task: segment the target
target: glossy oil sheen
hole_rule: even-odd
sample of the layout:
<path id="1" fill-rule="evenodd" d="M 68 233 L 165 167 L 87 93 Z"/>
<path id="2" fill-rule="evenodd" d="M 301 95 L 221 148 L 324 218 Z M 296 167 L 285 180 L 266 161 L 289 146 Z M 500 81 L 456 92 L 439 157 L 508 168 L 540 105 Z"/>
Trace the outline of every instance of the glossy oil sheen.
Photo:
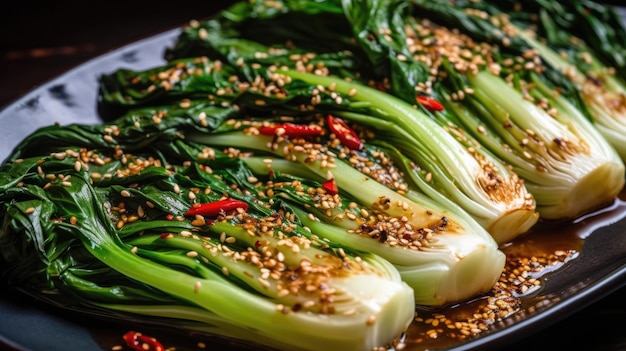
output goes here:
<path id="1" fill-rule="evenodd" d="M 541 277 L 543 283 L 539 289 L 522 297 L 521 309 L 511 316 L 492 325 L 486 332 L 462 342 L 446 338 L 417 343 L 411 341 L 421 332 L 415 324 L 407 332 L 405 350 L 424 350 L 430 347 L 457 351 L 506 345 L 523 335 L 534 333 L 600 299 L 621 287 L 626 281 L 626 218 L 626 194 L 622 193 L 615 203 L 589 216 L 570 223 L 540 223 L 536 228 L 503 249 L 507 252 L 516 252 L 528 255 L 559 250 L 575 250 L 577 257 Z M 0 285 L 0 340 L 20 350 L 110 350 L 122 342 L 121 335 L 128 330 L 141 328 L 142 332 L 154 334 L 166 347 L 174 346 L 179 350 L 199 350 L 197 342 L 212 344 L 210 349 L 231 350 L 259 350 L 256 346 L 233 343 L 206 336 L 191 335 L 183 331 L 169 331 L 166 323 L 150 326 L 142 318 L 122 315 L 103 317 L 92 311 L 83 311 L 75 306 L 53 306 L 41 301 L 33 301 L 26 295 Z M 165 47 L 172 45 L 179 30 L 173 30 L 125 47 L 91 61 L 37 88 L 0 111 L 0 123 L 10 127 L 0 128 L 0 159 L 4 160 L 21 140 L 36 129 L 57 122 L 62 124 L 77 123 L 95 124 L 101 122 L 96 110 L 97 83 L 99 75 L 112 72 L 120 68 L 145 69 L 165 63 L 161 58 Z M 478 300 L 447 308 L 448 317 L 472 311 L 482 300 Z"/>

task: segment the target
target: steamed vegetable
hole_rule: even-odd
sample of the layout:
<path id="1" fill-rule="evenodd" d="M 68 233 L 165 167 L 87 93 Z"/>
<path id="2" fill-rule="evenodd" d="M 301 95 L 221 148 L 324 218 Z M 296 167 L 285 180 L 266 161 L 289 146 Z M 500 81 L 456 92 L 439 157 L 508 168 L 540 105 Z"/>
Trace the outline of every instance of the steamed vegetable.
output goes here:
<path id="1" fill-rule="evenodd" d="M 355 51 L 325 51 L 334 46 L 321 38 L 313 42 L 324 42 L 319 52 L 311 52 L 301 48 L 281 45 L 281 40 L 288 35 L 286 30 L 276 34 L 278 38 L 267 46 L 262 42 L 269 42 L 272 37 L 258 38 L 255 32 L 249 34 L 253 38 L 225 37 L 240 27 L 242 32 L 251 23 L 237 24 L 238 19 L 246 17 L 236 12 L 241 7 L 234 7 L 222 21 L 212 20 L 189 29 L 188 38 L 197 35 L 183 47 L 180 41 L 169 55 L 189 53 L 214 53 L 218 58 L 212 62 L 195 65 L 199 58 L 178 58 L 169 62 L 168 66 L 141 72 L 120 71 L 102 78 L 101 104 L 116 109 L 167 101 L 172 98 L 185 98 L 194 101 L 208 95 L 218 104 L 227 99 L 242 109 L 258 111 L 260 115 L 303 114 L 316 112 L 333 114 L 345 121 L 366 127 L 375 134 L 369 138 L 374 144 L 379 140 L 397 140 L 399 151 L 411 160 L 412 166 L 406 170 L 416 179 L 412 184 L 414 190 L 454 203 L 468 213 L 493 235 L 499 243 L 507 242 L 531 228 L 538 219 L 534 199 L 517 175 L 485 148 L 477 147 L 477 142 L 449 123 L 441 124 L 434 122 L 423 110 L 365 86 L 374 76 L 367 75 L 368 59 L 354 46 Z M 273 28 L 293 17 L 302 19 L 304 9 L 297 8 L 278 17 L 270 15 L 264 27 Z M 304 71 L 312 74 L 306 79 L 298 77 L 298 82 L 290 83 L 288 77 L 271 81 L 281 68 L 289 68 L 289 72 Z M 259 7 L 242 5 L 250 14 L 253 23 L 266 21 Z M 349 42 L 350 33 L 344 27 L 339 42 Z M 296 26 L 310 21 L 293 22 L 289 25 Z M 325 10 L 329 11 L 330 3 L 324 3 Z M 337 19 L 336 10 L 330 17 Z M 327 37 L 326 32 L 321 32 L 320 36 Z M 354 96 L 352 90 L 359 92 Z"/>
<path id="2" fill-rule="evenodd" d="M 0 199 L 4 224 L 0 239 L 0 261 L 4 278 L 32 294 L 57 303 L 73 300 L 71 306 L 123 311 L 128 313 L 152 315 L 168 319 L 171 326 L 199 330 L 282 349 L 330 349 L 362 350 L 390 344 L 412 321 L 414 310 L 414 291 L 404 283 L 395 267 L 378 256 L 320 239 L 316 232 L 308 230 L 281 207 L 257 199 L 251 172 L 240 160 L 183 140 L 162 125 L 136 125 L 140 122 L 131 118 L 115 124 L 96 126 L 54 126 L 41 129 L 27 138 L 0 170 Z M 135 143 L 137 136 L 145 141 L 139 145 Z M 183 126 L 186 118 L 177 118 Z"/>
<path id="3" fill-rule="evenodd" d="M 389 189 L 372 178 L 357 171 L 344 161 L 336 158 L 325 151 L 325 147 L 300 138 L 257 136 L 253 126 L 247 133 L 227 132 L 212 135 L 192 134 L 186 138 L 212 146 L 233 147 L 240 149 L 244 155 L 243 160 L 250 163 L 257 174 L 268 177 L 277 173 L 289 175 L 304 176 L 304 180 L 275 177 L 271 177 L 271 192 L 284 195 L 291 202 L 300 206 L 292 210 L 300 215 L 300 220 L 320 236 L 343 245 L 379 255 L 395 265 L 399 270 L 403 280 L 415 290 L 416 304 L 436 306 L 458 302 L 490 290 L 499 277 L 504 265 L 504 256 L 488 233 L 468 215 L 461 211 L 446 208 L 424 196 L 409 198 Z M 249 151 L 255 152 L 257 159 L 249 160 Z M 309 178 L 318 182 L 307 184 Z M 332 186 L 324 186 L 325 182 L 332 182 Z"/>
<path id="4" fill-rule="evenodd" d="M 499 27 L 511 37 L 519 38 L 538 54 L 544 62 L 562 73 L 562 77 L 571 81 L 573 93 L 580 96 L 581 107 L 587 114 L 605 139 L 616 149 L 622 160 L 626 160 L 626 107 L 625 103 L 626 83 L 623 78 L 626 67 L 623 56 L 626 33 L 623 24 L 612 7 L 600 6 L 590 1 L 568 1 L 560 3 L 548 3 L 540 1 L 526 1 L 520 2 L 502 1 L 491 3 L 479 3 L 472 5 L 483 9 L 494 18 L 501 18 Z M 515 7 L 519 11 L 510 11 Z"/>
<path id="5" fill-rule="evenodd" d="M 391 70 L 391 81 L 400 80 L 411 86 L 433 86 L 425 91 L 435 96 L 446 106 L 445 111 L 434 113 L 435 117 L 451 121 L 475 137 L 482 145 L 513 167 L 537 201 L 537 210 L 545 219 L 562 219 L 575 218 L 611 203 L 624 186 L 625 173 L 624 164 L 614 149 L 588 120 L 573 100 L 559 93 L 560 87 L 544 77 L 560 74 L 544 66 L 532 51 L 518 56 L 507 54 L 507 45 L 518 45 L 512 40 L 503 40 L 502 50 L 493 45 L 494 41 L 481 41 L 490 20 L 481 17 L 479 12 L 463 11 L 462 4 L 440 1 L 419 1 L 411 6 L 401 1 L 379 1 L 379 12 L 392 12 L 397 21 L 389 23 L 390 27 L 368 24 L 364 29 L 376 43 L 376 59 L 389 67 L 422 65 L 429 68 L 431 76 L 426 79 L 412 74 L 410 69 Z M 351 4 L 350 11 L 354 14 L 365 5 L 360 2 Z M 353 15 L 353 23 L 369 23 L 364 18 Z M 392 90 L 398 85 L 391 85 L 392 93 L 401 97 L 407 93 Z M 388 40 L 378 33 L 391 32 Z M 366 37 L 362 32 L 360 38 Z"/>
<path id="6" fill-rule="evenodd" d="M 24 139 L 0 167 L 0 275 L 12 285 L 51 303 L 111 317 L 138 316 L 151 322 L 287 350 L 372 350 L 392 346 L 412 322 L 416 304 L 436 308 L 480 297 L 495 287 L 504 269 L 505 257 L 499 247 L 527 232 L 540 219 L 572 219 L 612 202 L 625 185 L 625 166 L 618 153 L 623 137 L 611 139 L 600 115 L 622 116 L 590 102 L 591 96 L 606 102 L 624 97 L 618 75 L 603 65 L 614 64 L 621 70 L 620 58 L 600 47 L 560 43 L 570 56 L 555 57 L 550 35 L 535 37 L 528 17 L 515 17 L 518 28 L 510 31 L 503 8 L 480 1 L 327 0 L 241 1 L 209 20 L 192 22 L 164 53 L 167 63 L 140 72 L 122 68 L 99 78 L 98 108 L 106 124 L 54 126 L 39 129 Z M 574 17 L 564 16 L 563 29 L 582 19 L 578 1 L 570 0 Z M 591 23 L 597 39 L 618 40 Z M 590 77 L 565 74 L 573 62 Z M 584 94 L 595 78 L 602 95 Z M 537 1 L 539 17 L 555 9 Z M 545 34 L 554 23 L 544 18 Z M 579 56 L 594 58 L 580 66 Z"/>
<path id="7" fill-rule="evenodd" d="M 136 124 L 135 128 L 158 128 L 164 131 L 174 130 L 187 141 L 207 145 L 207 150 L 202 157 L 207 157 L 209 150 L 222 149 L 233 157 L 241 158 L 255 174 L 255 179 L 263 188 L 258 191 L 258 196 L 266 202 L 274 204 L 277 200 L 272 193 L 280 193 L 271 186 L 276 185 L 275 172 L 301 178 L 326 206 L 336 203 L 332 214 L 328 214 L 324 220 L 329 226 L 314 231 L 317 236 L 357 250 L 375 253 L 388 260 L 400 270 L 402 278 L 415 290 L 415 302 L 422 305 L 438 306 L 455 302 L 489 291 L 499 277 L 504 265 L 504 256 L 491 236 L 466 213 L 448 201 L 443 206 L 442 197 L 430 197 L 420 194 L 409 198 L 402 195 L 402 187 L 377 181 L 391 176 L 388 163 L 382 164 L 367 156 L 366 150 L 349 152 L 343 143 L 356 141 L 345 125 L 340 125 L 337 118 L 318 118 L 314 113 L 309 120 L 300 115 L 299 121 L 310 120 L 305 124 L 293 124 L 294 116 L 282 114 L 276 121 L 243 112 L 212 127 L 205 121 L 228 115 L 221 112 L 208 116 L 202 102 L 193 101 L 188 108 L 177 105 L 132 110 L 124 118 L 127 124 Z M 296 201 L 302 198 L 291 198 L 291 212 L 299 214 L 298 219 L 312 229 L 321 227 L 311 225 L 309 203 Z M 362 158 L 372 171 L 361 171 L 352 161 Z M 153 116 L 164 116 L 156 125 Z M 303 95 L 294 99 L 310 99 Z M 145 135 L 156 135 L 146 130 Z M 373 170 L 378 170 L 378 178 L 374 174 Z M 230 110 L 225 104 L 221 109 Z"/>

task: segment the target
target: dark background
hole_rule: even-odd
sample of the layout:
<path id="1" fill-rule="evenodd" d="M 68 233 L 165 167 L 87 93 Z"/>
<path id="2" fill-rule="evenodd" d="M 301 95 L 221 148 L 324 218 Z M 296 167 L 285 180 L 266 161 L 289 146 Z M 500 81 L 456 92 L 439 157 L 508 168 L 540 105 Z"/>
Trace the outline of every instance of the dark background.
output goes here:
<path id="1" fill-rule="evenodd" d="M 28 91 L 86 61 L 121 46 L 169 29 L 182 26 L 191 19 L 204 19 L 233 1 L 177 1 L 164 3 L 141 0 L 122 3 L 78 1 L 23 1 L 4 3 L 0 18 L 0 107 L 5 106 Z M 522 340 L 507 350 L 603 350 L 607 351 L 626 350 L 626 287 L 562 321 L 548 327 L 543 331 Z M 4 349 L 0 342 L 0 351 Z"/>
<path id="2" fill-rule="evenodd" d="M 186 24 L 189 20 L 205 18 L 234 1 L 219 1 L 211 0 L 199 1 L 179 0 L 162 3 L 157 1 L 131 0 L 125 2 L 107 1 L 80 1 L 72 0 L 50 1 L 18 1 L 3 2 L 0 13 L 0 108 L 20 96 L 35 86 L 61 74 L 79 64 L 108 51 L 157 33 Z"/>

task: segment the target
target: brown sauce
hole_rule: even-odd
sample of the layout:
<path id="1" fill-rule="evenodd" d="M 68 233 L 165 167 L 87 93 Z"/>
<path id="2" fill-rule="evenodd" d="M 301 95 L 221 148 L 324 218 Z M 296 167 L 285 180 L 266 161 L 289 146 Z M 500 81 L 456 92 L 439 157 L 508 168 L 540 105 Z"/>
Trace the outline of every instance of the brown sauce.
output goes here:
<path id="1" fill-rule="evenodd" d="M 622 220 L 626 215 L 626 191 L 625 189 L 611 205 L 572 221 L 562 222 L 553 222 L 541 221 L 529 232 L 517 238 L 512 242 L 501 247 L 507 256 L 507 266 L 503 275 L 509 274 L 518 268 L 519 260 L 534 258 L 534 269 L 529 274 L 527 278 L 535 279 L 538 283 L 525 292 L 521 292 L 514 286 L 508 284 L 510 295 L 500 289 L 495 289 L 486 295 L 463 303 L 436 309 L 426 309 L 417 307 L 417 318 L 407 331 L 402 350 L 414 351 L 438 348 L 450 348 L 488 333 L 503 329 L 532 314 L 546 309 L 560 301 L 560 297 L 542 293 L 542 287 L 548 278 L 575 260 L 583 252 L 585 240 L 597 230 Z M 487 306 L 498 296 L 508 297 L 500 305 L 511 304 L 506 306 L 507 316 L 488 319 L 485 313 L 491 309 Z M 471 324 L 474 329 L 465 334 L 455 326 L 465 327 L 465 323 Z M 439 321 L 434 325 L 435 318 Z"/>

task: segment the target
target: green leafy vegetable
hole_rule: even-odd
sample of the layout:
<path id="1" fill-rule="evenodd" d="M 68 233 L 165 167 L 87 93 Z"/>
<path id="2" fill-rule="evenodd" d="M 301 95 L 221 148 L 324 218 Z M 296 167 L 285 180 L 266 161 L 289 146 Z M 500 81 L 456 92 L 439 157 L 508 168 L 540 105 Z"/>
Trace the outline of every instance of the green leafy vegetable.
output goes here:
<path id="1" fill-rule="evenodd" d="M 613 11 L 588 1 L 521 1 L 524 11 L 514 13 L 518 1 L 279 0 L 237 3 L 207 21 L 192 21 L 164 54 L 166 64 L 141 71 L 121 68 L 99 78 L 98 109 L 106 123 L 97 126 L 75 125 L 43 127 L 25 138 L 0 167 L 0 275 L 11 284 L 50 303 L 112 316 L 140 316 L 149 321 L 245 341 L 277 349 L 371 350 L 392 345 L 413 321 L 415 303 L 433 308 L 465 301 L 490 291 L 501 277 L 506 259 L 499 247 L 529 231 L 539 219 L 571 219 L 613 202 L 625 183 L 624 105 L 624 30 Z"/>
<path id="2" fill-rule="evenodd" d="M 408 86 L 425 87 L 426 92 L 438 97 L 447 108 L 434 116 L 461 127 L 479 141 L 481 145 L 513 167 L 537 201 L 537 210 L 545 219 L 569 219 L 588 213 L 613 201 L 624 186 L 624 164 L 610 144 L 586 118 L 585 110 L 580 108 L 577 100 L 560 92 L 570 85 L 561 86 L 556 84 L 568 84 L 561 74 L 545 66 L 524 39 L 518 36 L 506 36 L 507 31 L 493 26 L 499 18 L 491 20 L 480 11 L 464 11 L 465 7 L 471 8 L 474 2 L 418 1 L 409 6 L 400 1 L 379 2 L 381 12 L 394 11 L 398 23 L 370 25 L 364 29 L 378 44 L 378 57 L 387 61 L 392 81 L 405 81 Z M 410 67 L 417 65 L 429 68 L 429 77 L 415 75 Z M 392 93 L 401 97 L 406 95 L 405 91 L 393 91 L 399 84 L 391 85 Z M 365 23 L 365 19 L 360 17 L 355 23 Z M 390 40 L 384 38 L 385 31 L 389 32 Z M 492 44 L 501 42 L 502 50 Z M 352 7 L 366 6 L 360 3 Z M 397 65 L 405 69 L 393 69 Z"/>
<path id="3" fill-rule="evenodd" d="M 622 160 L 626 160 L 626 143 L 623 136 L 626 131 L 626 118 L 624 100 L 626 93 L 626 84 L 623 78 L 626 66 L 623 57 L 626 33 L 622 21 L 611 7 L 601 6 L 591 1 L 569 1 L 561 3 L 548 3 L 541 1 L 525 1 L 516 5 L 512 2 L 504 1 L 492 4 L 486 10 L 491 16 L 502 18 L 501 25 L 509 36 L 523 40 L 526 45 L 535 50 L 545 63 L 562 73 L 562 77 L 557 83 L 567 80 L 571 82 L 568 87 L 580 102 L 580 106 L 592 121 L 606 140 L 616 149 Z M 515 6 L 522 7 L 520 11 L 511 11 Z M 486 5 L 476 5 L 482 7 Z"/>
<path id="4" fill-rule="evenodd" d="M 167 97 L 185 98 L 194 101 L 200 96 L 208 95 L 217 103 L 232 103 L 260 117 L 286 115 L 295 117 L 317 113 L 329 114 L 367 127 L 376 133 L 372 140 L 401 140 L 403 153 L 415 164 L 411 172 L 421 179 L 414 190 L 457 203 L 494 236 L 499 243 L 507 242 L 531 228 L 538 219 L 535 202 L 518 175 L 486 149 L 478 147 L 476 141 L 448 121 L 444 123 L 435 122 L 422 110 L 386 94 L 367 87 L 370 75 L 362 73 L 369 65 L 364 65 L 368 60 L 357 46 L 354 53 L 344 50 L 337 52 L 312 52 L 276 44 L 269 46 L 247 39 L 231 38 L 227 40 L 218 34 L 227 35 L 228 31 L 207 33 L 206 39 L 198 33 L 206 28 L 219 28 L 210 20 L 210 24 L 190 28 L 181 41 L 194 48 L 206 47 L 204 53 L 220 52 L 219 59 L 194 66 L 198 58 L 176 58 L 166 66 L 141 72 L 118 71 L 113 75 L 103 77 L 102 103 L 106 106 L 128 107 L 155 101 L 168 102 L 160 97 L 168 90 Z M 283 68 L 289 68 L 289 72 L 311 72 L 309 79 L 299 79 L 295 82 L 274 77 Z M 255 49 L 233 49 L 235 42 L 237 47 L 249 45 Z M 358 97 L 353 96 L 352 90 L 361 90 Z M 176 46 L 176 52 L 182 51 L 182 44 Z M 347 84 L 346 79 L 359 85 Z M 342 34 L 351 37 L 350 31 Z M 345 68 L 354 68 L 350 73 Z M 350 41 L 347 37 L 340 41 Z"/>
<path id="5" fill-rule="evenodd" d="M 257 199 L 251 172 L 241 161 L 216 151 L 204 158 L 207 148 L 181 140 L 167 128 L 149 121 L 154 127 L 137 128 L 153 139 L 131 154 L 133 132 L 115 134 L 120 125 L 51 127 L 36 132 L 20 144 L 12 159 L 0 169 L 2 177 L 19 183 L 3 181 L 0 196 L 5 225 L 0 237 L 1 259 L 4 277 L 13 284 L 24 287 L 31 293 L 50 300 L 75 298 L 83 306 L 152 315 L 171 319 L 171 325 L 200 330 L 211 329 L 215 333 L 278 348 L 316 349 L 320 347 L 363 350 L 391 343 L 408 325 L 413 317 L 414 296 L 395 268 L 380 257 L 318 239 L 316 235 L 298 224 L 289 213 Z M 220 211 L 187 212 L 195 203 L 219 205 Z M 83 134 L 94 140 L 102 140 L 96 148 L 87 148 Z M 43 154 L 39 144 L 44 139 L 52 140 Z M 175 119 L 184 125 L 188 119 L 182 117 Z M 60 291 L 61 295 L 50 295 L 49 291 Z M 224 199 L 237 199 L 225 204 Z"/>

